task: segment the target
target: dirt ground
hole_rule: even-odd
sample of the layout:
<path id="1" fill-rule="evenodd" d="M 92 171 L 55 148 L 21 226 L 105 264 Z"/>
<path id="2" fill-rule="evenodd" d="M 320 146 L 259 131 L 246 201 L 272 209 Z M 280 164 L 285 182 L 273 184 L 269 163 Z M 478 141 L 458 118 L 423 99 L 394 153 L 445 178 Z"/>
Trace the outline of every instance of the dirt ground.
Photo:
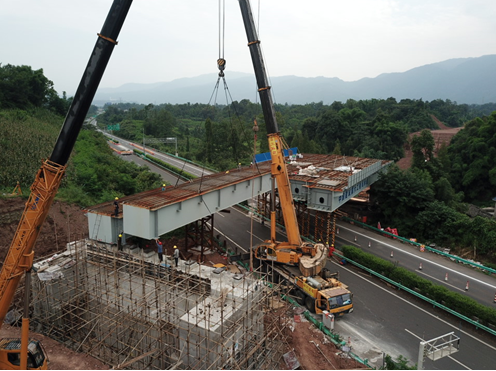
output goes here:
<path id="1" fill-rule="evenodd" d="M 325 339 L 323 333 L 317 329 L 301 315 L 294 312 L 294 308 L 283 306 L 278 314 L 268 313 L 268 317 L 277 315 L 288 324 L 287 334 L 288 342 L 288 351 L 293 349 L 302 369 L 355 369 L 361 366 L 354 361 L 340 356 L 340 352 L 332 343 Z M 83 210 L 76 206 L 57 201 L 51 207 L 47 220 L 44 224 L 35 247 L 35 260 L 40 260 L 58 252 L 65 251 L 67 242 L 88 237 L 88 222 Z M 30 336 L 41 341 L 48 355 L 50 363 L 48 368 L 73 370 L 86 369 L 108 369 L 109 367 L 98 360 L 84 354 L 75 352 L 62 344 L 41 334 L 31 332 Z M 0 199 L 0 263 L 4 260 L 6 253 L 14 236 L 26 199 L 17 197 L 15 198 Z M 11 338 L 20 337 L 20 328 L 3 324 L 0 333 L 0 337 Z M 175 238 L 164 242 L 164 253 L 172 254 L 174 244 L 184 251 L 183 241 Z M 206 255 L 204 264 L 209 265 L 220 263 L 226 264 L 226 257 L 215 253 Z M 286 364 L 281 360 L 280 369 L 287 369 Z"/>
<path id="2" fill-rule="evenodd" d="M 66 347 L 60 343 L 48 337 L 37 333 L 31 332 L 29 337 L 40 341 L 48 357 L 49 363 L 48 368 L 52 370 L 102 370 L 109 369 L 109 367 L 94 358 L 81 353 L 78 353 Z M 20 338 L 20 327 L 13 327 L 3 323 L 2 329 L 0 331 L 0 338 Z"/>
<path id="3" fill-rule="evenodd" d="M 88 236 L 88 223 L 81 208 L 60 202 L 55 201 L 50 210 L 47 219 L 42 228 L 35 247 L 35 260 L 41 260 L 55 253 L 64 251 L 68 242 Z M 31 332 L 30 337 L 41 341 L 42 345 L 46 352 L 49 360 L 49 369 L 62 370 L 108 369 L 109 367 L 94 358 L 81 353 L 77 353 L 58 342 L 43 335 Z M 13 238 L 20 218 L 27 200 L 20 197 L 0 199 L 0 214 L 1 218 L 0 227 L 0 262 L 4 260 Z M 0 338 L 20 338 L 20 328 L 10 326 L 4 323 L 0 331 Z"/>
<path id="4" fill-rule="evenodd" d="M 439 149 L 440 149 L 443 144 L 448 145 L 454 135 L 460 131 L 464 127 L 452 128 L 446 126 L 439 120 L 433 115 L 430 115 L 439 127 L 439 130 L 431 130 L 435 143 L 434 152 L 436 156 Z M 406 144 L 404 148 L 405 152 L 405 157 L 396 162 L 400 169 L 406 170 L 406 169 L 410 168 L 413 155 L 412 151 L 409 144 Z M 415 136 L 420 135 L 420 132 L 416 132 L 409 135 L 409 142 Z"/>
<path id="5" fill-rule="evenodd" d="M 365 369 L 363 365 L 352 359 L 348 355 L 338 348 L 327 338 L 323 332 L 319 330 L 310 322 L 305 317 L 302 313 L 304 308 L 291 308 L 277 314 L 286 322 L 286 334 L 288 341 L 288 351 L 293 350 L 300 365 L 299 369 L 316 370 Z M 280 369 L 288 369 L 286 362 L 281 362 Z"/>

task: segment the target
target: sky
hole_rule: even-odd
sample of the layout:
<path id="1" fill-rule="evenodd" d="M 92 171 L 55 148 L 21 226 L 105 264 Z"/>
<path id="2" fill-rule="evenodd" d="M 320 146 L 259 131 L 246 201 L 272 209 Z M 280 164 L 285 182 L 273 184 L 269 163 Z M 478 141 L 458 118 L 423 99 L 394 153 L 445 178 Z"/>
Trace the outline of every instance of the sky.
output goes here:
<path id="1" fill-rule="evenodd" d="M 292 75 L 304 77 L 337 77 L 346 81 L 355 81 L 365 77 L 373 78 L 383 73 L 403 72 L 413 68 L 454 58 L 478 57 L 496 53 L 496 2 L 491 0 L 250 0 L 269 77 Z M 216 62 L 220 55 L 226 59 L 225 81 L 229 82 L 229 71 L 254 73 L 238 2 L 234 0 L 225 0 L 224 37 L 219 37 L 219 0 L 134 0 L 120 33 L 118 41 L 99 87 L 118 87 L 127 83 L 154 83 L 218 72 Z M 35 70 L 43 69 L 45 76 L 52 81 L 57 92 L 65 91 L 70 95 L 76 91 L 93 48 L 112 4 L 112 0 L 0 0 L 0 64 L 29 65 Z M 223 39 L 223 54 L 219 49 L 219 39 Z"/>

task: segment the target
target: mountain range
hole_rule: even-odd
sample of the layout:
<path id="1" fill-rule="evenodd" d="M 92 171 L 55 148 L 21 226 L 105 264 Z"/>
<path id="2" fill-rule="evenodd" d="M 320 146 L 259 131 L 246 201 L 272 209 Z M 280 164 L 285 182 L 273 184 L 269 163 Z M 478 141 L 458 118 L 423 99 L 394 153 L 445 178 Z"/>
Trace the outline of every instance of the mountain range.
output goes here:
<path id="1" fill-rule="evenodd" d="M 278 104 L 303 104 L 315 102 L 330 104 L 335 101 L 345 102 L 349 99 L 361 100 L 370 99 L 386 99 L 393 96 L 396 100 L 407 99 L 421 99 L 428 101 L 439 99 L 468 104 L 480 104 L 496 102 L 496 55 L 487 55 L 475 58 L 459 58 L 417 67 L 402 73 L 385 73 L 373 78 L 363 78 L 359 80 L 347 82 L 338 78 L 285 76 L 270 78 L 274 100 Z M 214 90 L 218 78 L 217 74 L 213 73 L 190 78 L 182 78 L 171 81 L 148 84 L 128 83 L 116 88 L 99 88 L 92 103 L 99 106 L 109 103 L 131 102 L 146 104 L 154 104 L 169 103 L 173 104 L 190 103 L 211 103 L 226 104 L 223 81 L 219 81 L 219 91 Z M 258 101 L 257 96 L 256 82 L 254 74 L 226 71 L 225 80 L 231 100 L 239 101 L 247 99 L 253 102 Z"/>

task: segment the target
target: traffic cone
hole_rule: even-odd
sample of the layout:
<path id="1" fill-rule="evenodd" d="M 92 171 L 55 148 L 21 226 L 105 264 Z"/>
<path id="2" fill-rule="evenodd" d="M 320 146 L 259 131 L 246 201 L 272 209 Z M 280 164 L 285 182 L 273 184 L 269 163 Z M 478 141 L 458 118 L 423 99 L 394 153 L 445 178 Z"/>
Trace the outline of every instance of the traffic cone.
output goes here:
<path id="1" fill-rule="evenodd" d="M 391 251 L 391 253 L 390 257 L 393 258 L 393 251 Z"/>
<path id="2" fill-rule="evenodd" d="M 356 235 L 355 234 L 354 240 L 356 243 L 357 239 Z"/>
<path id="3" fill-rule="evenodd" d="M 419 266 L 419 270 L 422 270 L 422 263 L 420 263 Z"/>
<path id="4" fill-rule="evenodd" d="M 445 281 L 448 281 L 448 273 L 446 273 L 445 277 Z"/>
<path id="5" fill-rule="evenodd" d="M 467 292 L 469 289 L 469 281 L 467 281 L 465 289 Z"/>
<path id="6" fill-rule="evenodd" d="M 337 234 L 339 234 L 339 228 L 337 228 Z"/>
<path id="7" fill-rule="evenodd" d="M 495 304 L 496 302 L 496 295 L 495 293 L 494 302 Z"/>
<path id="8" fill-rule="evenodd" d="M 371 242 L 369 241 L 368 247 L 370 248 L 371 246 Z"/>

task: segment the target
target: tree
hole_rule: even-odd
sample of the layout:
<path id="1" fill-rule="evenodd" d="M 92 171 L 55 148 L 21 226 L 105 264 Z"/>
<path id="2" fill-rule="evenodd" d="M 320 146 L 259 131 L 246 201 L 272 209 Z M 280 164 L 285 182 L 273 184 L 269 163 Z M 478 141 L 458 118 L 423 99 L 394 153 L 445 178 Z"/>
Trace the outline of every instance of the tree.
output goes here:
<path id="1" fill-rule="evenodd" d="M 4 66 L 0 65 L 0 108 L 12 108 L 27 109 L 33 107 L 50 107 L 51 102 L 56 109 L 60 99 L 53 87 L 53 82 L 44 76 L 43 69 L 33 70 L 28 66 L 15 66 L 8 64 Z"/>
<path id="2" fill-rule="evenodd" d="M 212 122 L 208 117 L 205 122 L 205 156 L 208 163 L 212 162 L 213 149 L 214 139 L 213 126 Z"/>
<path id="3" fill-rule="evenodd" d="M 448 149 L 448 154 L 451 164 L 450 180 L 457 191 L 463 191 L 468 202 L 482 202 L 491 200 L 496 194 L 496 112 L 493 112 L 489 117 L 479 118 L 473 120 L 466 124 L 464 128 L 457 133 Z"/>
<path id="4" fill-rule="evenodd" d="M 333 154 L 337 155 L 341 155 L 341 148 L 339 140 L 338 141 L 337 139 L 336 144 L 332 153 Z"/>
<path id="5" fill-rule="evenodd" d="M 385 117 L 378 116 L 373 127 L 373 135 L 377 138 L 379 145 L 378 150 L 385 153 L 386 158 L 396 161 L 403 157 L 403 146 L 407 138 L 407 131 L 403 124 L 399 122 L 391 122 Z"/>
<path id="6" fill-rule="evenodd" d="M 434 200 L 434 193 L 432 181 L 428 172 L 419 170 L 411 170 L 403 171 L 394 164 L 391 165 L 386 173 L 380 175 L 380 179 L 371 188 L 371 198 L 374 204 L 378 206 L 384 221 L 399 229 L 403 235 L 407 235 L 416 231 L 416 225 L 415 218 L 417 214 L 425 209 L 429 203 Z"/>
<path id="7" fill-rule="evenodd" d="M 411 146 L 413 154 L 412 167 L 423 170 L 427 170 L 431 175 L 435 182 L 443 176 L 442 167 L 438 159 L 434 155 L 434 144 L 435 146 L 434 138 L 431 132 L 426 129 L 421 132 L 419 136 L 414 136 L 411 141 Z"/>

